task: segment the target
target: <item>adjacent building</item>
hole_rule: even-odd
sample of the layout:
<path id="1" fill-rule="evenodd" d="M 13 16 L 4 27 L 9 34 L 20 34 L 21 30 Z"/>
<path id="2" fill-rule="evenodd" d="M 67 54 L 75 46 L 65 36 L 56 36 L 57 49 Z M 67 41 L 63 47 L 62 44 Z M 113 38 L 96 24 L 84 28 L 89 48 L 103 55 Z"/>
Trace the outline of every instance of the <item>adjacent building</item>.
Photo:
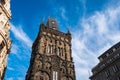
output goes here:
<path id="1" fill-rule="evenodd" d="M 9 21 L 11 17 L 10 4 L 10 0 L 0 0 L 0 80 L 3 80 L 4 78 L 5 71 L 7 62 L 8 55 L 10 50 L 11 45 L 11 41 L 9 37 L 9 33 L 10 25 Z"/>
<path id="2" fill-rule="evenodd" d="M 93 75 L 90 77 L 90 80 L 120 80 L 120 42 L 118 43 L 117 44 L 113 46 L 108 50 L 100 56 L 98 58 L 100 62 L 95 66 L 92 70 Z"/>
<path id="3" fill-rule="evenodd" d="M 68 31 L 67 33 L 60 32 L 56 21 L 55 19 L 49 18 L 46 25 L 45 26 L 44 22 L 41 23 L 39 32 L 37 37 L 33 44 L 32 48 L 32 52 L 31 56 L 30 65 L 28 71 L 27 70 L 26 80 L 76 80 L 75 77 L 74 63 L 73 63 L 71 47 L 71 34 L 69 30 Z"/>

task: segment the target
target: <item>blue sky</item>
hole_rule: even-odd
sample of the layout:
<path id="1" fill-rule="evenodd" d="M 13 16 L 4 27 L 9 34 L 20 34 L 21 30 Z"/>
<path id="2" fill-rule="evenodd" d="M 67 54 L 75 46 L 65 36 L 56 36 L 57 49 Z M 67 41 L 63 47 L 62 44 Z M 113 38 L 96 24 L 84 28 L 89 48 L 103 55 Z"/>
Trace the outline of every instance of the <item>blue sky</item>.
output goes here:
<path id="1" fill-rule="evenodd" d="M 70 26 L 70 28 L 72 35 L 72 55 L 75 63 L 76 77 L 77 80 L 89 80 L 89 71 L 91 76 L 91 70 L 98 62 L 98 61 L 97 57 L 107 50 L 108 49 L 113 45 L 120 41 L 120 22 L 119 24 L 120 18 L 120 1 L 118 0 L 33 0 L 11 0 L 11 10 L 12 14 L 10 36 L 12 40 L 12 46 L 11 51 L 8 57 L 8 66 L 6 72 L 5 80 L 24 80 L 29 64 L 30 57 L 31 53 L 31 46 L 37 35 L 38 34 L 39 26 L 43 18 L 44 18 L 44 20 L 45 24 L 48 18 L 49 17 L 54 18 L 57 20 L 60 31 L 65 32 L 67 32 L 67 27 Z"/>

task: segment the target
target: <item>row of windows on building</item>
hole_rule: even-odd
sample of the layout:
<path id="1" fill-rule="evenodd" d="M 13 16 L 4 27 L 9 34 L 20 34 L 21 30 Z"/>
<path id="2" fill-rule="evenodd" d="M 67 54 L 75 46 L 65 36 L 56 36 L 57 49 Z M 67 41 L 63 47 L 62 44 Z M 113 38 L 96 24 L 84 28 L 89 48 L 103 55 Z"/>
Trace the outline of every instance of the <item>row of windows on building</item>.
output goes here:
<path id="1" fill-rule="evenodd" d="M 55 46 L 51 45 L 49 45 L 48 48 L 48 53 L 52 54 L 57 53 L 58 56 L 63 56 L 63 48 L 58 47 L 56 51 L 55 50 Z"/>
<path id="2" fill-rule="evenodd" d="M 115 64 L 112 68 L 106 71 L 105 70 L 105 74 L 107 78 L 111 76 L 113 74 L 114 74 L 120 70 L 118 66 L 116 65 Z"/>
<path id="3" fill-rule="evenodd" d="M 109 80 L 109 79 L 111 76 L 115 76 L 115 75 L 119 70 L 120 72 L 120 69 L 118 65 L 114 65 L 114 66 L 104 72 L 105 75 L 104 76 Z M 120 80 L 120 77 L 118 75 L 118 80 Z M 97 80 L 97 78 L 93 79 L 96 80 Z"/>
<path id="4" fill-rule="evenodd" d="M 120 44 L 116 45 L 113 49 L 111 49 L 108 51 L 107 52 L 105 55 L 100 58 L 100 61 L 104 61 L 102 60 L 106 58 L 109 56 L 114 52 L 120 48 Z"/>
<path id="5" fill-rule="evenodd" d="M 115 59 L 120 58 L 120 53 L 118 53 L 115 55 L 110 57 L 113 57 L 109 59 L 105 62 L 107 63 L 102 64 L 100 67 L 100 68 L 104 68 L 106 66 L 110 63 L 112 63 Z"/>
<path id="6" fill-rule="evenodd" d="M 59 38 L 62 40 L 56 39 L 53 38 L 53 39 L 50 37 L 45 36 L 46 43 L 47 42 L 54 43 L 61 46 L 62 44 L 63 46 L 70 45 L 68 41 L 68 39 L 65 39 L 63 42 L 63 39 Z M 67 41 L 67 44 L 64 42 L 65 41 Z M 58 37 L 60 36 L 55 36 Z"/>

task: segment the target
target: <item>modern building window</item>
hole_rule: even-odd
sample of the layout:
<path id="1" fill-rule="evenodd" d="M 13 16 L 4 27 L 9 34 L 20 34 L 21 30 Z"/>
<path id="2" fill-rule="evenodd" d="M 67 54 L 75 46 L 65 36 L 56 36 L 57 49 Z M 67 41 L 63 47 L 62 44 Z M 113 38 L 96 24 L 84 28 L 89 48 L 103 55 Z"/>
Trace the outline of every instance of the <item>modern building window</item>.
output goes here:
<path id="1" fill-rule="evenodd" d="M 110 76 L 110 71 L 108 70 L 104 72 L 106 73 L 105 74 L 107 78 Z"/>
<path id="2" fill-rule="evenodd" d="M 120 76 L 118 76 L 117 80 L 120 80 Z"/>
<path id="3" fill-rule="evenodd" d="M 116 72 L 118 71 L 118 68 L 116 64 L 114 67 L 113 65 L 113 71 Z"/>
<path id="4" fill-rule="evenodd" d="M 53 80 L 58 80 L 58 72 L 57 71 L 53 71 Z"/>

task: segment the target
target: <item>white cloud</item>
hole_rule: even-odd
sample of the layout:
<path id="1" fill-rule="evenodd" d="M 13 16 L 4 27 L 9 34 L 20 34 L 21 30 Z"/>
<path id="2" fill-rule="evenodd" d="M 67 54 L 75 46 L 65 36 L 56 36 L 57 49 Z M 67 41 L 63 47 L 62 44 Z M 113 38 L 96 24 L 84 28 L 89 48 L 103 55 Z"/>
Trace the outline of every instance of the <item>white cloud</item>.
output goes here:
<path id="1" fill-rule="evenodd" d="M 82 26 L 82 29 L 80 30 L 76 30 L 75 32 L 71 32 L 73 33 L 72 46 L 73 54 L 76 70 L 76 74 L 77 80 L 89 80 L 89 74 L 88 70 L 92 70 L 90 69 L 97 65 L 98 61 L 97 57 L 101 55 L 102 53 L 108 49 L 113 45 L 120 41 L 120 22 L 119 24 L 120 16 L 120 7 L 116 7 L 112 8 L 112 7 L 99 12 L 98 11 L 89 17 L 88 18 L 84 18 L 84 17 L 80 20 L 79 21 L 77 26 L 78 28 Z"/>
<path id="2" fill-rule="evenodd" d="M 66 20 L 68 20 L 67 15 L 66 17 L 66 12 L 65 8 L 61 7 L 60 9 L 62 18 Z"/>
<path id="3" fill-rule="evenodd" d="M 8 78 L 5 80 L 13 80 L 13 78 Z"/>
<path id="4" fill-rule="evenodd" d="M 7 66 L 7 69 L 13 71 L 15 70 L 11 67 Z"/>
<path id="5" fill-rule="evenodd" d="M 17 58 L 21 60 L 21 59 L 25 58 L 29 58 L 27 57 L 31 55 L 29 55 L 31 49 L 32 43 L 32 41 L 29 37 L 23 30 L 21 26 L 16 27 L 15 25 L 11 24 L 11 31 L 13 34 L 16 40 L 17 38 L 18 41 L 13 40 L 12 44 L 11 53 L 17 56 Z M 23 55 L 25 56 L 20 56 Z M 22 50 L 21 51 L 21 49 L 22 49 Z"/>
<path id="6" fill-rule="evenodd" d="M 19 49 L 17 45 L 16 44 L 12 44 L 11 53 L 16 54 L 17 54 L 17 53 Z"/>
<path id="7" fill-rule="evenodd" d="M 19 77 L 18 80 L 25 80 L 21 77 Z"/>
<path id="8" fill-rule="evenodd" d="M 87 15 L 86 14 L 86 0 L 79 0 L 80 2 L 81 4 L 82 2 L 83 8 L 83 16 Z"/>
<path id="9" fill-rule="evenodd" d="M 32 45 L 32 41 L 27 34 L 23 31 L 22 27 L 15 27 L 12 23 L 11 25 L 11 30 L 16 38 L 17 39 L 25 44 L 29 47 L 33 46 Z"/>

